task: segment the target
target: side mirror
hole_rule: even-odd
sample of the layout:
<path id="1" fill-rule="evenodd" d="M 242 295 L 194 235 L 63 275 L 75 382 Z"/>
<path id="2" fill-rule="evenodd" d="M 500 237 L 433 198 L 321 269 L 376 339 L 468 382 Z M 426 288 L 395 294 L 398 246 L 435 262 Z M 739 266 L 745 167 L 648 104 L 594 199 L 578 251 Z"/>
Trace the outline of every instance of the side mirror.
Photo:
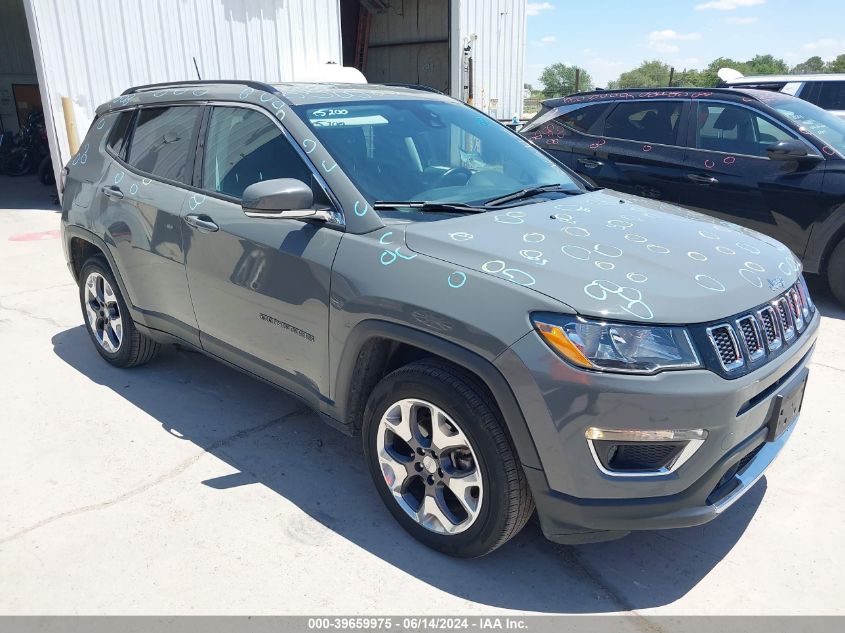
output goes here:
<path id="1" fill-rule="evenodd" d="M 242 207 L 246 216 L 254 218 L 277 219 L 295 219 L 299 220 L 312 219 L 323 221 L 328 221 L 333 218 L 329 210 L 312 208 L 313 202 L 313 193 L 310 187 L 300 180 L 287 178 L 262 181 L 248 186 L 242 194 Z"/>
<path id="2" fill-rule="evenodd" d="M 770 160 L 784 161 L 819 160 L 818 156 L 808 154 L 807 145 L 797 140 L 784 140 L 774 143 L 766 148 L 766 152 Z"/>

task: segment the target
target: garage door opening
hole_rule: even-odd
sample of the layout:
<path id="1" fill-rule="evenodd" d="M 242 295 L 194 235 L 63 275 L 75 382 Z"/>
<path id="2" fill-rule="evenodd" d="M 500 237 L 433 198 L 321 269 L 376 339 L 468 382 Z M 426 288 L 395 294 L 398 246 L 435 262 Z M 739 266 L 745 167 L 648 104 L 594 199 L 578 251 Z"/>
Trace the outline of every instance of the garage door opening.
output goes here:
<path id="1" fill-rule="evenodd" d="M 353 66 L 361 70 L 370 83 L 414 84 L 428 86 L 448 94 L 451 88 L 451 0 L 341 0 L 342 47 L 344 65 Z"/>

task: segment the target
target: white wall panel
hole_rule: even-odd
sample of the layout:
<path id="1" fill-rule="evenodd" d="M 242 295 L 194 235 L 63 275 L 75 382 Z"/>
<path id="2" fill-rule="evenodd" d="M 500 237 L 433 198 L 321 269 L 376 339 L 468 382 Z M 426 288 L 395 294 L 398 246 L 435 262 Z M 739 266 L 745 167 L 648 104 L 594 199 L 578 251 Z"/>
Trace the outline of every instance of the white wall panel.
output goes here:
<path id="1" fill-rule="evenodd" d="M 521 115 L 523 104 L 524 53 L 526 42 L 526 0 L 454 0 L 459 3 L 460 40 L 458 44 L 462 48 L 473 34 L 477 36 L 472 49 L 474 68 L 473 86 L 474 106 L 498 118 L 509 118 L 514 114 Z M 494 99 L 498 104 L 493 107 Z"/>
<path id="2" fill-rule="evenodd" d="M 294 69 L 330 62 L 341 63 L 341 37 L 338 0 L 24 0 L 54 155 L 54 167 L 59 170 L 69 157 L 60 97 L 67 96 L 73 100 L 81 137 L 93 118 L 96 107 L 131 86 L 158 82 L 196 79 L 193 57 L 197 60 L 203 79 L 251 79 L 271 82 L 295 79 Z"/>

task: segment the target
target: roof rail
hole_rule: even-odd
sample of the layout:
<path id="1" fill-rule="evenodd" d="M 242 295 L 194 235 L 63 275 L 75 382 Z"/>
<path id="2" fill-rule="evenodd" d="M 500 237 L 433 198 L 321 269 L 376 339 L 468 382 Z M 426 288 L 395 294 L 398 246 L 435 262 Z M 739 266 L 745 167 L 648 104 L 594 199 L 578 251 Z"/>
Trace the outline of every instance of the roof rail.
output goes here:
<path id="1" fill-rule="evenodd" d="M 419 90 L 429 92 L 445 95 L 445 93 L 437 89 L 427 85 L 418 84 L 402 83 L 384 83 L 380 85 L 383 85 L 393 87 L 402 87 L 415 90 Z"/>
<path id="2" fill-rule="evenodd" d="M 261 90 L 268 92 L 276 92 L 277 90 L 267 83 L 248 80 L 189 80 L 185 81 L 156 83 L 132 87 L 124 91 L 121 96 L 133 94 L 141 92 L 166 88 L 173 88 L 185 86 L 196 86 L 214 84 L 225 84 L 246 86 Z"/>

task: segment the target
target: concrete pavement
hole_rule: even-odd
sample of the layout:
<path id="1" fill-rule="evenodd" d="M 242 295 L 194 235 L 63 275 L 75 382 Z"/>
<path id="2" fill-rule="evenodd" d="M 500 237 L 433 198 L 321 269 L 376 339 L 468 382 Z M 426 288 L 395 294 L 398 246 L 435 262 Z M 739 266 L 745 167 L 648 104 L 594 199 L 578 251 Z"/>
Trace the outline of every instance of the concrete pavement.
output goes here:
<path id="1" fill-rule="evenodd" d="M 717 521 L 700 528 L 636 534 L 620 541 L 572 548 L 545 542 L 535 522 L 495 554 L 476 561 L 451 560 L 428 550 L 406 535 L 382 506 L 365 470 L 358 440 L 343 437 L 286 395 L 197 354 L 171 349 L 147 366 L 131 370 L 114 369 L 99 358 L 85 333 L 76 290 L 64 263 L 57 234 L 59 215 L 46 190 L 32 180 L 0 178 L 0 610 L 1 614 L 490 614 L 503 612 L 685 614 L 840 614 L 845 612 L 845 503 L 841 500 L 845 483 L 837 432 L 845 406 L 845 311 L 831 301 L 820 279 L 811 283 L 824 317 L 801 420 L 788 447 L 753 491 Z"/>

